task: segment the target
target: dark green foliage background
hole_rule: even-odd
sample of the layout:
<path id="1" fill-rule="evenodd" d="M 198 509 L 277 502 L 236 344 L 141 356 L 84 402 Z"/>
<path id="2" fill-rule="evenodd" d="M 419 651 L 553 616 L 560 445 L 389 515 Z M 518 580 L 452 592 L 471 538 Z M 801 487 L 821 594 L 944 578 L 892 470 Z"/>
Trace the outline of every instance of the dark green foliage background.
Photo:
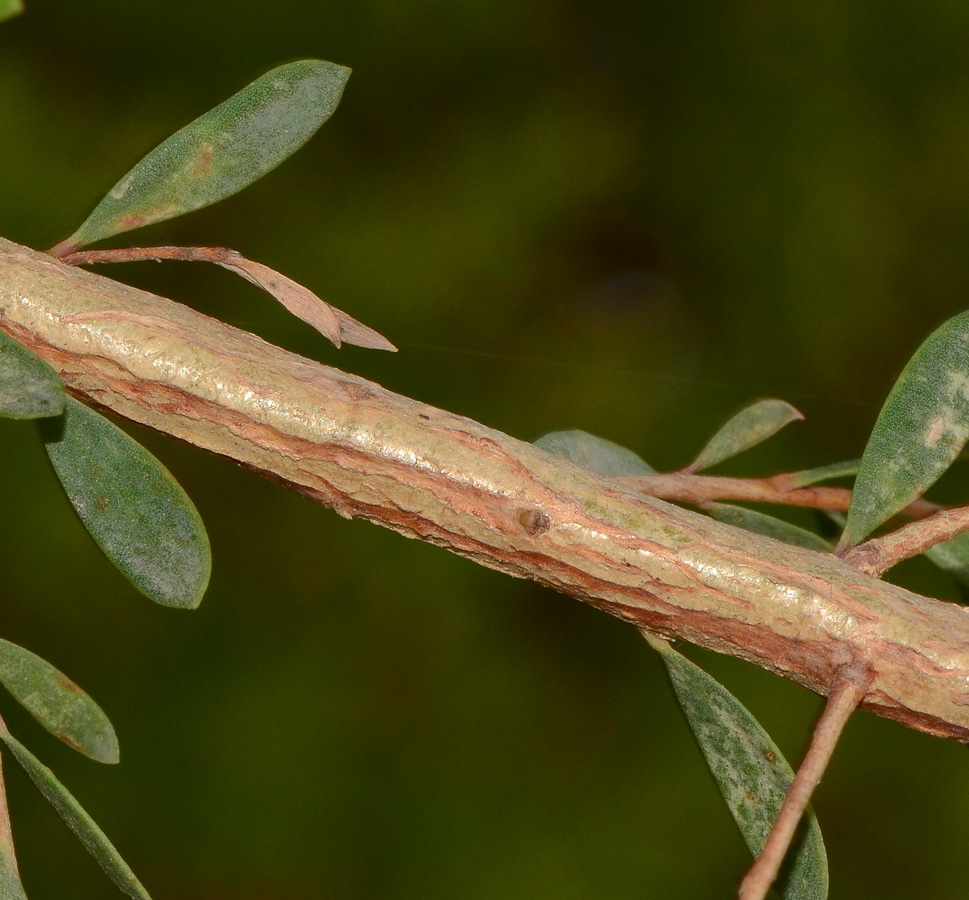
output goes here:
<path id="1" fill-rule="evenodd" d="M 527 439 L 553 429 L 578 427 L 630 446 L 660 469 L 686 464 L 721 420 L 754 397 L 779 395 L 809 417 L 723 470 L 756 475 L 857 456 L 894 377 L 925 335 L 969 303 L 969 10 L 956 4 L 792 4 L 382 0 L 264 3 L 31 0 L 28 14 L 0 28 L 0 235 L 41 248 L 65 237 L 144 151 L 275 64 L 305 55 L 328 58 L 356 69 L 336 116 L 302 152 L 256 186 L 218 206 L 114 242 L 224 244 L 282 270 L 386 334 L 402 348 L 398 355 L 335 349 L 239 279 L 198 265 L 130 266 L 111 274 L 192 304 L 286 346 Z M 115 721 L 123 763 L 113 770 L 74 757 L 23 715 L 2 706 L 14 731 L 54 768 L 111 835 L 156 899 L 644 898 L 732 897 L 747 855 L 676 707 L 658 660 L 630 628 L 561 597 L 362 523 L 351 523 L 225 462 L 134 428 L 194 497 L 211 533 L 216 571 L 200 611 L 178 612 L 150 605 L 104 562 L 60 495 L 31 425 L 0 421 L 2 635 L 43 655 L 87 688 Z M 863 714 L 852 723 L 815 805 L 830 848 L 835 898 L 969 897 L 969 760 L 964 749 Z M 25 884 L 33 900 L 116 896 L 55 816 L 7 766 Z M 786 752 L 797 758 L 820 703 L 810 694 L 734 661 L 692 653 L 744 698 Z M 924 592 L 959 599 L 946 578 L 917 561 L 898 576 Z M 969 487 L 956 471 L 932 495 L 964 503 Z"/>

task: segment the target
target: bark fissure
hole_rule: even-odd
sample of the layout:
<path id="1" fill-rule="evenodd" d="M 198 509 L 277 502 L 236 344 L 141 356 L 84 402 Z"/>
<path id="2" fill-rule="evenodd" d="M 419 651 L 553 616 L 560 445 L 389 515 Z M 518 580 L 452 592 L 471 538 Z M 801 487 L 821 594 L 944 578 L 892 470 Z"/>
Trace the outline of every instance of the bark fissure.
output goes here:
<path id="1" fill-rule="evenodd" d="M 305 359 L 171 301 L 65 265 L 52 258 L 0 239 L 0 327 L 44 357 L 61 373 L 72 394 L 177 438 L 233 459 L 348 516 L 357 516 L 449 549 L 489 567 L 539 581 L 632 623 L 746 659 L 825 695 L 838 669 L 860 659 L 873 673 L 862 707 L 931 733 L 969 741 L 969 613 L 957 606 L 921 597 L 854 570 L 836 558 L 750 534 L 644 495 L 477 423 L 393 393 L 373 383 Z"/>

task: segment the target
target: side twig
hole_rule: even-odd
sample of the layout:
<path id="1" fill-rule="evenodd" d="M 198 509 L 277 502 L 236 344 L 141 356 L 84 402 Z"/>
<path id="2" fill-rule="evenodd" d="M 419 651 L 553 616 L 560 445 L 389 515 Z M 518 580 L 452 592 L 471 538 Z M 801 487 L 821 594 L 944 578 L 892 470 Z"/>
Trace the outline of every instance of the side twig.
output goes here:
<path id="1" fill-rule="evenodd" d="M 661 474 L 622 476 L 617 479 L 629 487 L 659 499 L 689 503 L 699 506 L 718 501 L 734 500 L 806 507 L 826 510 L 847 511 L 851 500 L 851 490 L 844 488 L 825 486 L 791 487 L 792 474 L 786 473 L 764 478 L 740 478 L 700 475 L 681 472 Z M 925 499 L 917 499 L 904 510 L 905 514 L 915 517 L 925 517 L 943 508 Z"/>
<path id="2" fill-rule="evenodd" d="M 872 680 L 871 670 L 864 663 L 852 663 L 839 671 L 824 710 L 814 731 L 809 749 L 789 789 L 776 821 L 760 855 L 742 882 L 739 894 L 740 900 L 763 900 L 777 876 L 796 829 L 827 766 L 847 721 L 863 699 Z"/>
<path id="3" fill-rule="evenodd" d="M 0 238 L 0 329 L 52 363 L 74 396 L 237 462 L 289 486 L 346 516 L 358 516 L 515 576 L 531 578 L 633 624 L 744 659 L 818 692 L 827 693 L 837 671 L 851 660 L 864 659 L 876 674 L 862 707 L 922 731 L 969 742 L 969 617 L 962 607 L 920 596 L 861 573 L 833 556 L 780 543 L 647 496 L 481 424 L 395 393 L 360 377 L 307 360 L 179 304 L 77 268 Z"/>
<path id="4" fill-rule="evenodd" d="M 849 565 L 866 574 L 878 577 L 886 571 L 904 560 L 922 553 L 939 543 L 951 540 L 969 529 L 969 507 L 950 510 L 943 509 L 928 517 L 909 524 L 885 535 L 867 541 L 841 554 L 841 558 Z"/>

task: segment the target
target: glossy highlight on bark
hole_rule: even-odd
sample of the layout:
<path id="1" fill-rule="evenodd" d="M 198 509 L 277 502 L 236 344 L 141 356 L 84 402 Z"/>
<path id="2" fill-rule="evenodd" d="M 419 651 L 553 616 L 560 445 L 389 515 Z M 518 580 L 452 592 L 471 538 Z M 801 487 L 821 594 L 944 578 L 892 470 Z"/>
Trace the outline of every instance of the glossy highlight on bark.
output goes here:
<path id="1" fill-rule="evenodd" d="M 191 212 L 229 197 L 261 178 L 307 142 L 337 108 L 351 69 L 321 60 L 301 60 L 275 68 L 168 138 L 140 161 L 110 191 L 75 233 L 50 251 L 60 257 L 83 246 L 129 230 Z"/>

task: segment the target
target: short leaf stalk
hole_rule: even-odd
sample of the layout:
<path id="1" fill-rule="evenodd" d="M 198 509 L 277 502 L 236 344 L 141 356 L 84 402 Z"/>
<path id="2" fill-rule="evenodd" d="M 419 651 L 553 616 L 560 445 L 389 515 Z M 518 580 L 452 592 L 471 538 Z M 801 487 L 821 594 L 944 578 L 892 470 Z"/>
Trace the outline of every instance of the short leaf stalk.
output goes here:
<path id="1" fill-rule="evenodd" d="M 851 663 L 838 672 L 824 710 L 815 728 L 809 749 L 792 783 L 773 827 L 760 855 L 742 882 L 739 893 L 740 900 L 764 900 L 778 873 L 798 825 L 829 762 L 845 725 L 866 694 L 872 678 L 871 670 L 863 663 Z"/>

